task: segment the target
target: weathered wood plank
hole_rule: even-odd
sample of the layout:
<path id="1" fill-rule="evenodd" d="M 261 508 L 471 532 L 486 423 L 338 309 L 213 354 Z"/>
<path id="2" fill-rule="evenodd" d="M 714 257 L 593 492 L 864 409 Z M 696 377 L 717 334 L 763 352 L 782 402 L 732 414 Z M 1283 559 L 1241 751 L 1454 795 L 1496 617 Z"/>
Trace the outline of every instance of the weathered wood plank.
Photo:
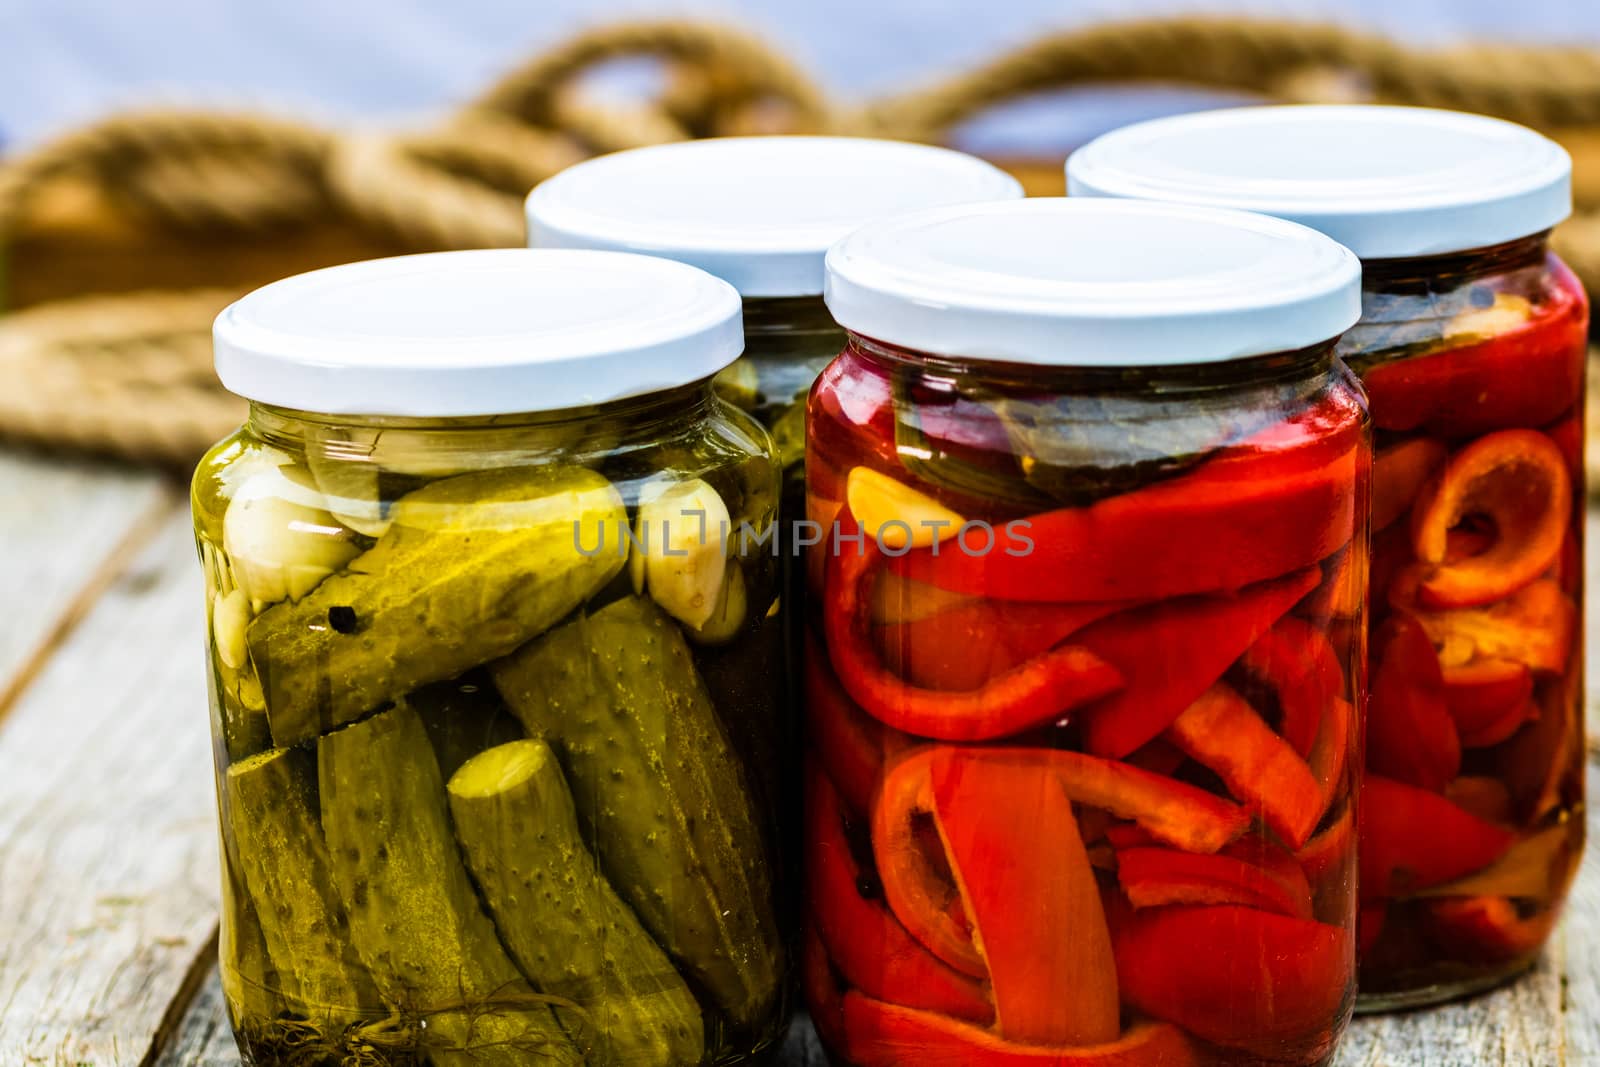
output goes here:
<path id="1" fill-rule="evenodd" d="M 159 509 L 164 511 L 174 492 L 158 475 L 0 451 L 0 613 L 0 717 L 50 648 L 92 601 L 117 564 L 108 565 Z"/>
<path id="2" fill-rule="evenodd" d="M 218 875 L 209 735 L 201 665 L 202 589 L 186 513 L 174 506 L 150 543 L 130 561 L 25 690 L 0 728 L 0 970 L 0 1067 L 139 1065 L 154 1052 L 160 1031 L 190 992 L 215 928 Z"/>
<path id="3" fill-rule="evenodd" d="M 238 1067 L 240 1058 L 227 1018 L 223 996 L 217 972 L 212 968 L 167 1044 L 153 1063 L 153 1067 Z"/>

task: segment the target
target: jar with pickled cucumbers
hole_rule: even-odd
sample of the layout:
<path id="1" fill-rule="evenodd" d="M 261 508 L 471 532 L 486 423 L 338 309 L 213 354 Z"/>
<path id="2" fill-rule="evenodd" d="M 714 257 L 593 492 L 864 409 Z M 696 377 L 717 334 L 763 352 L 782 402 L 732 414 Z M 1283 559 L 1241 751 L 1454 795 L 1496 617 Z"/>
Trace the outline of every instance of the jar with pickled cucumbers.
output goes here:
<path id="1" fill-rule="evenodd" d="M 222 312 L 215 329 L 218 376 L 251 404 L 247 423 L 206 455 L 193 479 L 193 508 L 208 597 L 210 672 L 223 861 L 222 983 L 246 1064 L 567 1064 L 676 1067 L 754 1062 L 780 1041 L 789 1012 L 773 772 L 780 745 L 770 631 L 780 623 L 776 567 L 770 547 L 781 472 L 767 431 L 715 396 L 710 382 L 742 349 L 739 298 L 729 285 L 684 264 L 610 252 L 500 250 L 405 257 L 329 268 L 263 287 Z"/>
<path id="2" fill-rule="evenodd" d="M 1438 111 L 1373 107 L 1251 109 L 1149 123 L 1110 135 L 1076 154 L 1068 169 L 1076 190 L 1259 209 L 1312 225 L 1352 248 L 1364 261 L 1363 316 L 1339 349 L 1367 388 L 1375 432 L 1367 775 L 1361 825 L 1361 1008 L 1380 1009 L 1433 1002 L 1498 984 L 1530 966 L 1555 925 L 1584 846 L 1583 599 L 1583 429 L 1588 300 L 1574 274 L 1548 249 L 1548 232 L 1570 209 L 1570 161 L 1560 146 L 1529 130 L 1497 120 Z"/>
<path id="3" fill-rule="evenodd" d="M 1329 1063 L 1353 1005 L 1357 901 L 1355 879 L 1370 443 L 1364 396 L 1333 345 L 1359 313 L 1359 264 L 1346 250 L 1310 229 L 1259 215 L 1162 205 L 1052 199 L 921 212 L 865 226 L 829 252 L 828 304 L 851 338 L 810 397 L 807 469 L 810 516 L 829 536 L 809 557 L 807 926 L 800 971 L 811 1013 L 837 1065 L 1044 1063 L 1143 1066 Z"/>

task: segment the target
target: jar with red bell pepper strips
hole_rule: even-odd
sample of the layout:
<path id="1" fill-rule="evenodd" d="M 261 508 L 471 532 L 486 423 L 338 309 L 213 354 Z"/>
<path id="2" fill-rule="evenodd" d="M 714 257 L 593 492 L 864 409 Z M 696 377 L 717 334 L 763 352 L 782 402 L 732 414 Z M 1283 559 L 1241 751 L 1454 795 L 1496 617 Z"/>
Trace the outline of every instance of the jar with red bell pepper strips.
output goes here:
<path id="1" fill-rule="evenodd" d="M 1353 1005 L 1356 912 L 1354 839 L 1370 451 L 1364 396 L 1332 346 L 1359 313 L 1359 265 L 1348 251 L 1308 228 L 1258 215 L 1142 203 L 1050 199 L 943 209 L 871 223 L 829 251 L 827 301 L 850 341 L 811 391 L 806 477 L 812 531 L 808 675 L 807 933 L 802 968 L 811 1014 L 836 1064 L 867 1067 L 921 1064 L 1177 1067 L 1204 1064 L 1327 1064 Z"/>
<path id="2" fill-rule="evenodd" d="M 1589 301 L 1573 273 L 1548 249 L 1548 233 L 1570 210 L 1570 160 L 1557 144 L 1523 127 L 1483 117 L 1420 109 L 1293 107 L 1243 109 L 1157 121 L 1115 132 L 1075 153 L 1067 167 L 1073 192 L 1145 197 L 1265 211 L 1313 226 L 1355 250 L 1364 263 L 1363 317 L 1339 348 L 1366 385 L 1376 434 L 1366 792 L 1361 824 L 1361 1008 L 1374 1010 L 1428 1003 L 1497 984 L 1529 966 L 1555 924 L 1583 848 L 1582 555 L 1584 369 Z"/>

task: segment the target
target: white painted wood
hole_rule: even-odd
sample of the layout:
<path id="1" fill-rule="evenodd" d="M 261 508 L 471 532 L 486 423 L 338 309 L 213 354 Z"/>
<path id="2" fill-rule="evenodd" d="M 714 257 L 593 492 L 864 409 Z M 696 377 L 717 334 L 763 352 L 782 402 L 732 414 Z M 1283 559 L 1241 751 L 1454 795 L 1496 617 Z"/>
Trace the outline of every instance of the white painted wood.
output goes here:
<path id="1" fill-rule="evenodd" d="M 203 595 L 186 511 L 174 507 L 147 546 L 137 553 L 24 691 L 0 727 L 0 983 L 0 1067 L 140 1065 L 153 1053 L 164 1022 L 177 1023 L 215 929 L 218 883 L 213 785 L 202 659 Z"/>

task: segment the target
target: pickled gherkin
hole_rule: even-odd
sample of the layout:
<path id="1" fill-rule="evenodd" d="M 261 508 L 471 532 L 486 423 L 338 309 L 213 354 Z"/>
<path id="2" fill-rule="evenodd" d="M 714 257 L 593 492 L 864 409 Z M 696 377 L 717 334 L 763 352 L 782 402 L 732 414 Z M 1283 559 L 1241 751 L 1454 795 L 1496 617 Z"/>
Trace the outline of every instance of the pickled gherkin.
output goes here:
<path id="1" fill-rule="evenodd" d="M 275 749 L 234 764 L 226 773 L 227 811 L 238 852 L 237 862 L 287 1009 L 331 1038 L 381 1005 L 376 988 L 351 946 L 345 911 L 334 886 L 314 794 L 314 758 L 306 751 Z"/>
<path id="2" fill-rule="evenodd" d="M 391 527 L 374 546 L 298 602 L 280 602 L 257 617 L 248 628 L 249 653 L 260 671 L 274 743 L 284 746 L 310 739 L 425 684 L 446 679 L 510 651 L 556 622 L 609 581 L 626 562 L 620 552 L 580 550 L 600 543 L 617 544 L 627 521 L 621 496 L 605 478 L 589 470 L 565 465 L 476 472 L 436 482 L 400 498 L 390 512 Z"/>
<path id="3" fill-rule="evenodd" d="M 350 939 L 385 1001 L 404 1019 L 416 1019 L 417 1044 L 439 1065 L 583 1064 L 583 1059 L 551 1010 L 555 1000 L 536 994 L 506 954 L 464 868 L 451 831 L 444 784 L 425 729 L 415 711 L 401 706 L 326 735 L 318 743 L 321 819 L 326 834 L 334 879 L 349 915 Z"/>
<path id="4" fill-rule="evenodd" d="M 540 989 L 575 1001 L 587 1015 L 580 1042 L 590 1067 L 669 1067 L 700 1062 L 704 1049 L 701 1011 L 683 979 L 610 885 L 580 835 L 572 795 L 549 747 L 540 740 L 521 740 L 490 749 L 465 764 L 447 783 L 456 832 L 469 866 L 512 957 Z"/>
<path id="5" fill-rule="evenodd" d="M 702 984 L 734 1026 L 753 1026 L 776 1000 L 783 962 L 762 835 L 751 814 L 753 806 L 746 777 L 677 625 L 650 600 L 631 596 L 567 622 L 493 667 L 496 685 L 532 735 L 546 739 L 559 755 L 576 796 L 579 818 L 609 880 L 664 948 Z"/>

